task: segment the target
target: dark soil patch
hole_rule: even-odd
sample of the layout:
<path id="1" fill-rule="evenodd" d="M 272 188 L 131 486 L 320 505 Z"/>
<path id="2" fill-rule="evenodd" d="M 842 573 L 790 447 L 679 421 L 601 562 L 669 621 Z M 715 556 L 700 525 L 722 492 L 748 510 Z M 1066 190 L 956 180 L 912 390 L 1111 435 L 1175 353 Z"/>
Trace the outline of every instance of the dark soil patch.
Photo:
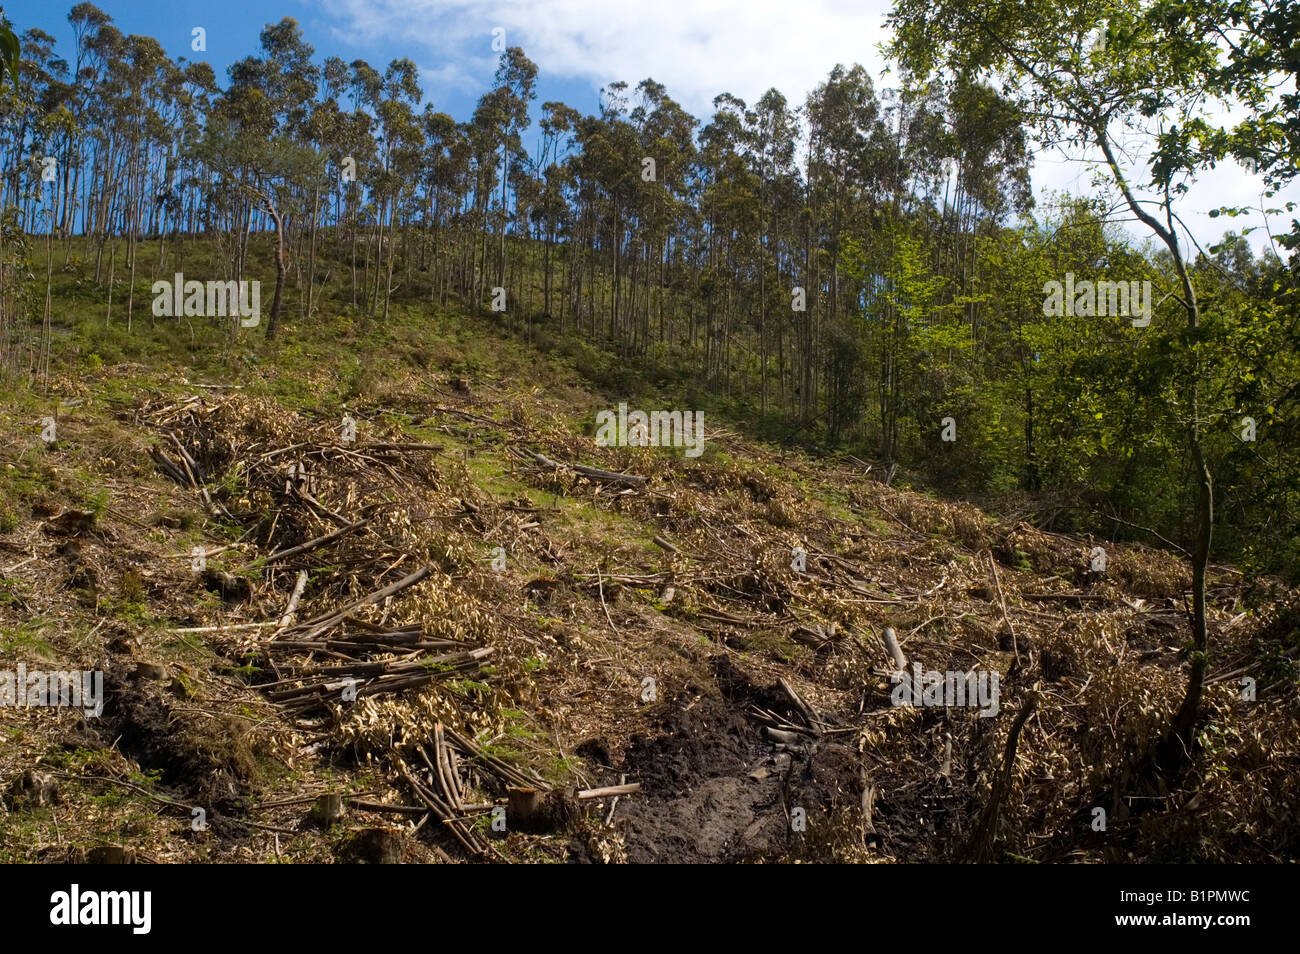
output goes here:
<path id="1" fill-rule="evenodd" d="M 642 784 L 641 794 L 619 811 L 629 863 L 671 862 L 680 863 L 735 862 L 784 852 L 788 827 L 782 805 L 780 779 L 774 772 L 762 780 L 748 777 L 766 762 L 770 747 L 763 743 L 757 729 L 727 704 L 705 697 L 682 706 L 674 702 L 660 724 L 662 735 L 632 737 L 622 770 Z"/>
<path id="2" fill-rule="evenodd" d="M 641 793 L 618 811 L 629 863 L 729 863 L 793 857 L 818 857 L 824 853 L 805 833 L 792 830 L 790 810 L 801 807 L 809 819 L 808 832 L 815 831 L 814 818 L 825 819 L 842 806 L 860 804 L 861 772 L 857 754 L 844 745 L 810 739 L 806 746 L 775 746 L 764 738 L 761 727 L 745 716 L 744 709 L 753 701 L 779 712 L 785 707 L 777 687 L 758 687 L 724 655 L 714 665 L 723 699 L 708 696 L 670 701 L 658 724 L 661 734 L 633 736 L 620 771 L 641 782 Z"/>
<path id="3" fill-rule="evenodd" d="M 225 814 L 239 812 L 242 797 L 249 792 L 258 768 L 252 737 L 244 721 L 228 715 L 212 715 L 173 707 L 178 700 L 157 682 L 137 679 L 127 668 L 119 666 L 105 674 L 106 701 L 105 718 L 120 751 L 137 762 L 144 771 L 159 770 L 163 784 L 210 811 Z"/>

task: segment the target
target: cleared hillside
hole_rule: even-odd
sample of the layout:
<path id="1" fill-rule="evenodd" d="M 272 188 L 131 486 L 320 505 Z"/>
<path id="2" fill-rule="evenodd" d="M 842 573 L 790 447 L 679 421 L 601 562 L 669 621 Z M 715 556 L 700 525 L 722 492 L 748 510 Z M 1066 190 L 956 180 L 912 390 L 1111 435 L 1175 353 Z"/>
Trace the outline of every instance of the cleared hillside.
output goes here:
<path id="1" fill-rule="evenodd" d="M 599 393 L 565 357 L 528 348 L 491 320 L 426 313 L 412 304 L 381 330 L 321 318 L 294 324 L 277 344 L 223 341 L 212 329 L 170 322 L 128 338 L 68 321 L 48 388 L 13 388 L 0 405 L 0 654 L 8 665 L 103 669 L 108 702 L 99 720 L 56 709 L 0 709 L 1 853 L 6 860 L 114 859 L 116 845 L 136 860 L 939 861 L 1295 860 L 1300 848 L 1290 815 L 1300 777 L 1294 592 L 1216 567 L 1210 585 L 1213 658 L 1197 752 L 1186 775 L 1166 789 L 1144 766 L 1185 690 L 1188 571 L 1175 553 L 1046 533 L 884 482 L 881 471 L 858 459 L 818 459 L 752 441 L 741 424 L 705 414 L 705 451 L 596 446 L 594 415 L 625 400 L 645 409 L 673 406 L 648 394 Z M 997 715 L 968 707 L 894 706 L 884 627 L 894 628 L 910 668 L 999 674 Z M 1016 723 L 1019 737 L 996 814 L 988 810 Z M 45 416 L 57 417 L 56 441 L 41 440 Z M 1242 676 L 1256 680 L 1256 701 L 1243 699 Z M 1106 548 L 1105 571 L 1091 569 L 1096 545 Z"/>

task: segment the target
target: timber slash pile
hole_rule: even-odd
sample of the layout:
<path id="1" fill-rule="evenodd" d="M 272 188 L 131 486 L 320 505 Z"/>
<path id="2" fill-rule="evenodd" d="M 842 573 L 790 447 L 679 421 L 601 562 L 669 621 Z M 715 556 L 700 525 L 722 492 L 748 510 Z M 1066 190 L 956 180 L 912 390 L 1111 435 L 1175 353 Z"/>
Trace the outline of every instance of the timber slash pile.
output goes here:
<path id="1" fill-rule="evenodd" d="M 3 622 L 99 613 L 100 625 L 62 642 L 47 632 L 26 647 L 104 670 L 108 698 L 100 721 L 65 712 L 6 709 L 4 826 L 12 854 L 34 860 L 620 861 L 1295 860 L 1300 840 L 1290 815 L 1300 785 L 1293 591 L 1247 585 L 1233 569 L 1215 568 L 1210 589 L 1216 649 L 1199 746 L 1187 775 L 1170 785 L 1143 770 L 1185 688 L 1188 574 L 1176 554 L 1104 543 L 1104 570 L 1090 556 L 1100 542 L 1058 535 L 892 486 L 856 458 L 819 464 L 714 430 L 699 460 L 653 448 L 603 447 L 550 413 L 545 394 L 411 378 L 349 410 L 353 429 L 223 387 L 120 403 L 108 435 L 72 412 L 39 467 L 56 472 L 86 453 L 124 500 L 96 514 L 49 495 L 5 538 Z M 971 698 L 954 705 L 943 674 L 969 674 Z"/>

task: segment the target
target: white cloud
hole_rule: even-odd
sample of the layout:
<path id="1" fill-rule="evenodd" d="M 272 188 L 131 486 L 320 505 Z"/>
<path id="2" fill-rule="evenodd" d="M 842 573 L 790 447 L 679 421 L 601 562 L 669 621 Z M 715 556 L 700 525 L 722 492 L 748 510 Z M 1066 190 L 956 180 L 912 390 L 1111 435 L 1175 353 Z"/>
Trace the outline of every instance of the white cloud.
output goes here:
<path id="1" fill-rule="evenodd" d="M 546 76 L 584 79 L 598 86 L 622 79 L 632 84 L 652 76 L 691 112 L 706 116 L 717 93 L 728 91 L 751 103 L 770 87 L 777 87 L 796 105 L 838 63 L 861 63 L 877 76 L 884 63 L 876 47 L 885 39 L 886 0 L 856 3 L 845 0 L 754 0 L 744 3 L 715 0 L 650 0 L 612 4 L 598 0 L 506 0 L 492 5 L 465 0 L 321 0 L 329 15 L 347 21 L 342 32 L 369 41 L 386 39 L 420 43 L 440 56 L 465 57 L 490 49 L 492 28 L 504 27 L 507 45 L 520 45 Z"/>
<path id="2" fill-rule="evenodd" d="M 448 62 L 437 67 L 420 69 L 420 84 L 423 89 L 456 89 L 469 93 L 481 93 L 483 86 L 477 70 L 455 62 Z"/>

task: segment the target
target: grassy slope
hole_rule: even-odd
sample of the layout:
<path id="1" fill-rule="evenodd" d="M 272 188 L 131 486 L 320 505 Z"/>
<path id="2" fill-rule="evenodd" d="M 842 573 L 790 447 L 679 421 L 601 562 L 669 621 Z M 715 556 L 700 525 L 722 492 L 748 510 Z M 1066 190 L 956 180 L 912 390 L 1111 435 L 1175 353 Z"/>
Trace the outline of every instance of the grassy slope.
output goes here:
<path id="1" fill-rule="evenodd" d="M 603 364 L 590 349 L 545 352 L 513 338 L 496 318 L 430 312 L 424 302 L 397 302 L 387 324 L 347 319 L 342 288 L 327 289 L 319 315 L 303 322 L 290 306 L 282 340 L 148 315 L 146 248 L 130 333 L 120 299 L 109 328 L 87 265 L 56 269 L 54 372 L 48 386 L 8 387 L 0 405 L 0 660 L 106 668 L 116 689 L 103 722 L 83 724 L 71 712 L 0 710 L 0 770 L 6 790 L 33 766 L 58 784 L 53 806 L 20 788 L 0 816 L 0 860 L 60 859 L 113 843 L 157 860 L 321 860 L 339 856 L 357 828 L 401 826 L 402 816 L 355 811 L 329 830 L 303 824 L 313 794 L 345 790 L 409 805 L 394 753 L 438 719 L 474 735 L 490 752 L 560 788 L 643 781 L 606 827 L 607 802 L 545 835 L 509 834 L 495 849 L 516 860 L 808 858 L 938 860 L 955 857 L 986 800 L 1011 720 L 1034 684 L 1045 700 L 1021 739 L 1016 791 L 1000 825 L 999 856 L 1034 860 L 1296 858 L 1298 845 L 1274 807 L 1295 797 L 1298 752 L 1294 630 L 1274 604 L 1291 594 L 1261 592 L 1222 568 L 1213 587 L 1219 649 L 1201 754 L 1162 812 L 1129 813 L 1134 767 L 1177 702 L 1183 683 L 1182 566 L 1160 551 L 1108 547 L 1108 574 L 1087 574 L 1089 542 L 999 524 L 972 508 L 881 485 L 859 465 L 813 460 L 752 441 L 711 417 L 706 454 L 594 447 L 593 414 L 622 400 L 647 408 L 673 405 L 642 386 L 602 394 L 576 370 Z M 240 440 L 239 421 L 257 420 L 288 439 L 330 439 L 345 412 L 359 420 L 359 442 L 402 439 L 436 444 L 429 484 L 401 488 L 401 508 L 422 515 L 396 531 L 409 551 L 438 561 L 442 572 L 386 609 L 497 649 L 486 673 L 298 725 L 249 686 L 266 667 L 248 638 L 171 630 L 276 618 L 295 576 L 253 566 L 275 533 L 274 508 L 240 485 L 237 467 L 209 481 L 216 498 L 265 508 L 251 523 L 212 515 L 194 493 L 159 474 L 147 451 L 160 437 L 148 415 L 195 394 L 209 402 L 213 432 Z M 990 668 L 1002 674 L 1001 716 L 890 706 L 881 629 L 896 627 L 909 656 L 931 670 Z M 556 459 L 651 475 L 649 488 L 629 493 L 528 467 L 509 451 L 523 445 Z M 379 584 L 345 573 L 323 552 L 315 555 L 303 613 L 313 616 Z M 249 600 L 226 606 L 188 571 L 190 549 L 235 544 L 212 563 L 253 583 Z M 761 728 L 801 722 L 776 682 L 784 677 L 832 729 L 815 745 L 774 741 Z M 457 844 L 434 827 L 400 839 L 409 861 L 458 855 Z M 72 539 L 57 526 L 68 509 L 92 513 L 93 529 Z M 1257 678 L 1260 702 L 1242 701 L 1238 669 Z M 133 674 L 140 660 L 166 667 L 158 683 Z M 40 441 L 40 418 L 58 417 L 58 443 Z M 494 545 L 510 553 L 504 574 L 487 566 Z M 792 547 L 809 551 L 807 573 L 790 569 Z M 192 247 L 183 267 L 196 276 L 207 251 Z M 192 830 L 193 806 L 213 816 L 209 831 Z M 1091 830 L 1094 806 L 1108 809 L 1108 832 Z M 791 831 L 793 808 L 807 812 L 808 831 Z M 484 800 L 505 794 L 481 779 Z"/>

